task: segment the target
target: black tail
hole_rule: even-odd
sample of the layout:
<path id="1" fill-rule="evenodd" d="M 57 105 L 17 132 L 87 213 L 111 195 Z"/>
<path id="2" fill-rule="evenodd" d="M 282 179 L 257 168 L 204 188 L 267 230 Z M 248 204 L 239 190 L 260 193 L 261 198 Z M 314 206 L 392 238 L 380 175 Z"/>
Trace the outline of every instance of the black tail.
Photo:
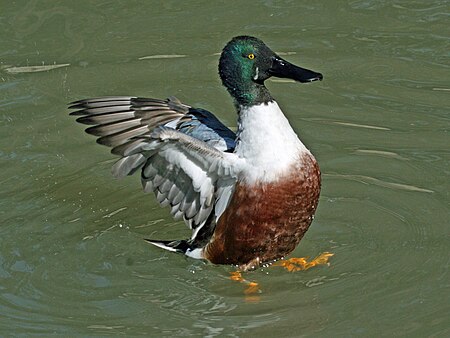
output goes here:
<path id="1" fill-rule="evenodd" d="M 165 240 L 159 240 L 143 239 L 146 241 L 156 246 L 164 249 L 169 251 L 181 253 L 185 254 L 187 250 L 192 249 L 192 248 L 189 242 L 185 240 L 171 240 L 173 241 L 168 240 L 164 241 Z"/>

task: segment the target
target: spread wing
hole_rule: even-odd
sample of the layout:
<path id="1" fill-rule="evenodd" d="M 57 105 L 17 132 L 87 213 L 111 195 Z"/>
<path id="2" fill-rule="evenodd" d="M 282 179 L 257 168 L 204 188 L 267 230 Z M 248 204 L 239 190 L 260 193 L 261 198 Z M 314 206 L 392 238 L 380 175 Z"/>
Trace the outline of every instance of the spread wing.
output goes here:
<path id="1" fill-rule="evenodd" d="M 219 121 L 213 114 L 205 110 L 193 108 L 182 103 L 173 97 L 165 100 L 150 99 L 133 97 L 104 97 L 73 102 L 69 108 L 76 109 L 71 115 L 81 116 L 76 120 L 81 123 L 93 126 L 86 129 L 87 133 L 98 136 L 97 142 L 112 148 L 111 152 L 121 157 L 113 167 L 113 174 L 117 177 L 129 176 L 140 169 L 144 191 L 154 191 L 159 204 L 170 206 L 172 215 L 176 218 L 183 218 L 188 226 L 193 230 L 193 238 L 212 215 L 218 218 L 218 211 L 211 215 L 215 202 L 219 200 L 220 214 L 225 207 L 230 196 L 235 181 L 239 159 L 232 152 L 235 146 L 236 135 Z"/>

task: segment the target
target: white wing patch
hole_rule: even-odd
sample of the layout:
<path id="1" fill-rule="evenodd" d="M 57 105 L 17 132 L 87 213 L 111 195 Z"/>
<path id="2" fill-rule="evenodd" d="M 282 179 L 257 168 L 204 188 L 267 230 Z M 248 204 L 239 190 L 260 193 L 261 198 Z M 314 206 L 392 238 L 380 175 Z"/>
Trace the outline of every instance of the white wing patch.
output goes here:
<path id="1" fill-rule="evenodd" d="M 158 201 L 162 205 L 170 205 L 172 215 L 176 218 L 183 218 L 186 223 L 193 231 L 193 239 L 205 223 L 216 205 L 215 218 L 217 219 L 227 206 L 238 174 L 241 161 L 235 154 L 221 152 L 201 141 L 170 128 L 160 127 L 150 134 L 138 137 L 133 143 L 132 149 L 127 149 L 127 155 L 117 162 L 113 167 L 113 174 L 118 177 L 123 177 L 142 167 L 141 179 L 145 192 L 154 191 Z"/>

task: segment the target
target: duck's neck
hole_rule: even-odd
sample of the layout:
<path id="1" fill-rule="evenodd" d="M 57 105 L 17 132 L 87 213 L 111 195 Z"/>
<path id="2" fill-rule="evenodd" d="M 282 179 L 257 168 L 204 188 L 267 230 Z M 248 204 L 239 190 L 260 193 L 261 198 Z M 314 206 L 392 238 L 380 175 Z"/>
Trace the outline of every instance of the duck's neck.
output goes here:
<path id="1" fill-rule="evenodd" d="M 228 91 L 233 98 L 237 108 L 245 106 L 247 107 L 271 102 L 273 99 L 268 90 L 263 83 L 257 83 L 252 81 L 248 81 L 244 82 L 235 81 L 228 83 L 227 80 L 223 80 L 223 82 Z"/>
<path id="2" fill-rule="evenodd" d="M 246 160 L 248 167 L 248 175 L 253 176 L 248 179 L 268 182 L 276 180 L 281 176 L 295 163 L 301 159 L 301 154 L 305 152 L 310 153 L 299 139 L 286 118 L 275 101 L 251 106 L 240 106 L 239 111 L 237 138 L 237 142 L 235 153 L 240 157 Z"/>

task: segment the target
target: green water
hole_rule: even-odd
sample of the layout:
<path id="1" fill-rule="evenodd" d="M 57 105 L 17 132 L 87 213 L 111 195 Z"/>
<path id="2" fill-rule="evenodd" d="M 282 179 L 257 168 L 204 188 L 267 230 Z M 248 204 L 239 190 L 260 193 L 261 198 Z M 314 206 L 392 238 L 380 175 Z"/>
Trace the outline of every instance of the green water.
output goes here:
<path id="1" fill-rule="evenodd" d="M 450 335 L 448 258 L 449 254 L 449 107 L 449 1 L 234 1 L 224 2 L 190 1 L 2 1 L 0 18 L 0 335 L 87 336 L 120 335 L 135 336 L 330 337 L 369 336 L 445 337 Z M 262 292 L 253 298 L 245 297 L 244 285 L 228 280 L 232 267 L 209 265 L 150 247 L 141 238 L 186 238 L 189 232 L 181 222 L 174 222 L 166 209 L 160 209 L 152 195 L 142 194 L 138 176 L 116 181 L 109 172 L 114 158 L 67 115 L 66 102 L 101 95 L 137 95 L 164 98 L 173 94 L 186 103 L 211 110 L 228 125 L 234 127 L 236 118 L 231 101 L 217 77 L 217 54 L 230 37 L 242 34 L 256 35 L 291 62 L 324 73 L 324 82 L 306 85 L 271 81 L 268 86 L 306 145 L 313 151 L 323 171 L 323 187 L 316 220 L 293 256 L 314 256 L 326 250 L 335 253 L 330 265 L 291 274 L 276 267 L 248 273 L 245 277 L 259 282 Z M 40 72 L 29 66 L 63 66 Z"/>

